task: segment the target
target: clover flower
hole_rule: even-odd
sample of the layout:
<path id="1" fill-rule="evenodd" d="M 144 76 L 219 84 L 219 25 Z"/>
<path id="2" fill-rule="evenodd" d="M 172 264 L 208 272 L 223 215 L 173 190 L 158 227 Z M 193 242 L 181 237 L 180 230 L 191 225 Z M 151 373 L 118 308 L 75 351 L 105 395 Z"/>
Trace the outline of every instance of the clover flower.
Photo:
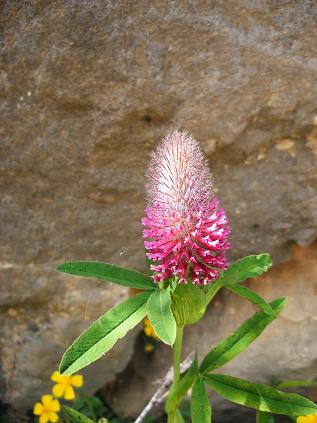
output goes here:
<path id="1" fill-rule="evenodd" d="M 60 408 L 60 404 L 58 400 L 54 399 L 52 395 L 45 395 L 41 397 L 41 402 L 36 403 L 33 410 L 33 414 L 37 416 L 39 416 L 39 423 L 45 423 L 50 422 L 54 423 L 58 421 L 58 416 L 57 412 L 59 412 L 61 407 Z"/>
<path id="2" fill-rule="evenodd" d="M 317 423 L 317 414 L 309 414 L 311 415 L 301 416 L 297 417 L 296 423 Z"/>
<path id="3" fill-rule="evenodd" d="M 144 244 L 147 250 L 147 257 L 155 263 L 150 266 L 154 273 L 154 281 L 159 282 L 176 275 L 181 283 L 186 283 L 189 279 L 193 284 L 204 285 L 216 279 L 220 271 L 227 268 L 227 261 L 224 253 L 230 246 L 228 239 L 230 230 L 224 209 L 219 207 L 219 202 L 213 194 L 211 176 L 207 162 L 203 155 L 197 142 L 186 133 L 175 131 L 166 136 L 152 155 L 148 173 L 146 217 L 141 220 L 145 228 L 143 232 L 145 240 Z"/>
<path id="4" fill-rule="evenodd" d="M 54 396 L 59 397 L 64 397 L 65 400 L 71 400 L 75 398 L 75 392 L 73 388 L 74 387 L 80 388 L 83 384 L 83 375 L 74 375 L 66 376 L 62 375 L 56 371 L 51 375 L 51 380 L 57 383 L 53 387 L 53 392 Z"/>

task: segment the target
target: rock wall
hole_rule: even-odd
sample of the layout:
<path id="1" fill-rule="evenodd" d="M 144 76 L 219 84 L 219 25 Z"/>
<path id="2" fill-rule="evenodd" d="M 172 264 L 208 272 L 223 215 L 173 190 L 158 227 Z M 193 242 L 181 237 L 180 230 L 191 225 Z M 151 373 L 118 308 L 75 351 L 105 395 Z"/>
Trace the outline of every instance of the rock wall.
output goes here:
<path id="1" fill-rule="evenodd" d="M 91 320 L 128 295 L 127 291 L 98 282 L 78 280 L 54 273 L 56 263 L 70 259 L 92 259 L 106 261 L 142 270 L 144 265 L 140 220 L 144 205 L 144 177 L 151 150 L 170 129 L 185 129 L 198 139 L 210 160 L 218 195 L 230 218 L 232 227 L 232 259 L 251 253 L 266 251 L 272 253 L 275 263 L 287 260 L 293 243 L 303 246 L 312 242 L 317 233 L 317 4 L 309 0 L 266 2 L 243 0 L 201 2 L 171 1 L 64 1 L 34 0 L 27 2 L 6 0 L 1 3 L 2 57 L 0 70 L 2 91 L 1 163 L 1 324 L 1 399 L 26 410 L 46 388 L 49 375 L 56 367 L 64 348 Z M 129 358 L 134 337 L 132 333 L 115 351 L 89 369 L 91 389 L 99 387 L 123 368 Z M 287 295 L 292 286 L 286 280 L 282 292 Z M 311 342 L 305 338 L 303 346 L 313 353 Z M 304 291 L 299 291 L 298 296 L 303 303 Z"/>

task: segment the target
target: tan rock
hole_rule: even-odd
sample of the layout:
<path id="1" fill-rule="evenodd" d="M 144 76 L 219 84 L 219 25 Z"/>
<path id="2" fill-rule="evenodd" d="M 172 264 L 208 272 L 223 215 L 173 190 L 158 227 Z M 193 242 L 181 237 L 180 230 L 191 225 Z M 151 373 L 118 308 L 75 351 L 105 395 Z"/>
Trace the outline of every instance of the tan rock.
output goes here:
<path id="1" fill-rule="evenodd" d="M 2 88 L 0 185 L 1 193 L 1 327 L 0 394 L 8 403 L 27 408 L 48 386 L 47 377 L 55 369 L 64 349 L 87 324 L 86 306 L 92 319 L 129 294 L 125 290 L 90 281 L 81 281 L 59 275 L 52 270 L 58 262 L 71 259 L 88 259 L 112 262 L 142 270 L 144 266 L 140 219 L 143 213 L 145 173 L 153 147 L 171 129 L 183 129 L 192 133 L 207 151 L 215 181 L 216 191 L 229 215 L 232 227 L 231 259 L 262 251 L 271 252 L 276 263 L 286 260 L 294 242 L 302 246 L 312 242 L 317 233 L 316 183 L 317 179 L 314 126 L 317 109 L 316 56 L 317 6 L 308 0 L 252 2 L 246 0 L 205 2 L 131 1 L 107 2 L 96 0 L 77 2 L 66 0 L 61 2 L 5 0 L 1 4 L 1 21 L 3 30 L 0 78 Z M 133 335 L 104 361 L 91 366 L 89 382 L 95 390 L 124 366 L 132 349 Z M 292 154 L 275 149 L 276 142 L 285 139 L 294 140 Z M 245 311 L 234 308 L 237 312 L 229 318 L 242 319 Z M 314 346 L 310 345 L 310 355 L 314 357 Z"/>

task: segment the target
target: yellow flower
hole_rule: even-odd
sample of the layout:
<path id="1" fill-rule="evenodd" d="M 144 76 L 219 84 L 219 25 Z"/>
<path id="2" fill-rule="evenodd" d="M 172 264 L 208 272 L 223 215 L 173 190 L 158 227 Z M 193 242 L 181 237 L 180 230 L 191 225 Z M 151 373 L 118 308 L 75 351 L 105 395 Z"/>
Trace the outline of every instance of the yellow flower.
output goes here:
<path id="1" fill-rule="evenodd" d="M 311 415 L 301 416 L 297 418 L 297 423 L 317 423 L 317 414 L 309 414 Z"/>
<path id="2" fill-rule="evenodd" d="M 145 318 L 144 321 L 144 332 L 146 336 L 151 337 L 156 339 L 160 339 L 159 338 L 156 333 L 150 322 L 148 318 Z"/>
<path id="3" fill-rule="evenodd" d="M 52 395 L 45 395 L 41 398 L 42 402 L 41 403 L 39 402 L 35 404 L 33 412 L 35 416 L 36 415 L 39 416 L 39 423 L 45 423 L 50 422 L 54 423 L 58 421 L 58 416 L 57 412 L 60 411 L 60 404 L 58 400 L 54 399 Z"/>
<path id="4" fill-rule="evenodd" d="M 66 376 L 62 375 L 56 371 L 51 375 L 51 380 L 57 383 L 53 387 L 53 392 L 54 396 L 59 397 L 64 397 L 65 400 L 73 400 L 75 397 L 75 392 L 73 387 L 81 387 L 83 384 L 83 375 L 74 375 Z"/>
<path id="5" fill-rule="evenodd" d="M 154 346 L 152 344 L 148 343 L 146 343 L 144 349 L 146 353 L 150 353 L 154 351 Z"/>

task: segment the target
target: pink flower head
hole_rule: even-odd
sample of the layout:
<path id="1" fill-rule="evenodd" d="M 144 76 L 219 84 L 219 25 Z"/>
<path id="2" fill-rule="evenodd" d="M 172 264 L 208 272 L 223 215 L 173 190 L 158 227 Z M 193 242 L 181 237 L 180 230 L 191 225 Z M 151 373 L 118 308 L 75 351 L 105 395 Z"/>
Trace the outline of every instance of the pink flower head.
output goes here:
<path id="1" fill-rule="evenodd" d="M 147 239 L 144 243 L 147 250 L 147 257 L 156 263 L 150 266 L 154 272 L 154 280 L 158 282 L 178 275 L 180 282 L 185 283 L 189 280 L 194 284 L 204 285 L 216 279 L 220 271 L 227 268 L 227 261 L 224 253 L 230 246 L 227 239 L 230 232 L 228 221 L 223 208 L 219 208 L 219 201 L 213 196 L 211 176 L 207 162 L 203 155 L 197 142 L 186 133 L 175 131 L 166 136 L 152 155 L 148 173 L 146 217 L 141 220 L 145 228 L 142 235 Z"/>

